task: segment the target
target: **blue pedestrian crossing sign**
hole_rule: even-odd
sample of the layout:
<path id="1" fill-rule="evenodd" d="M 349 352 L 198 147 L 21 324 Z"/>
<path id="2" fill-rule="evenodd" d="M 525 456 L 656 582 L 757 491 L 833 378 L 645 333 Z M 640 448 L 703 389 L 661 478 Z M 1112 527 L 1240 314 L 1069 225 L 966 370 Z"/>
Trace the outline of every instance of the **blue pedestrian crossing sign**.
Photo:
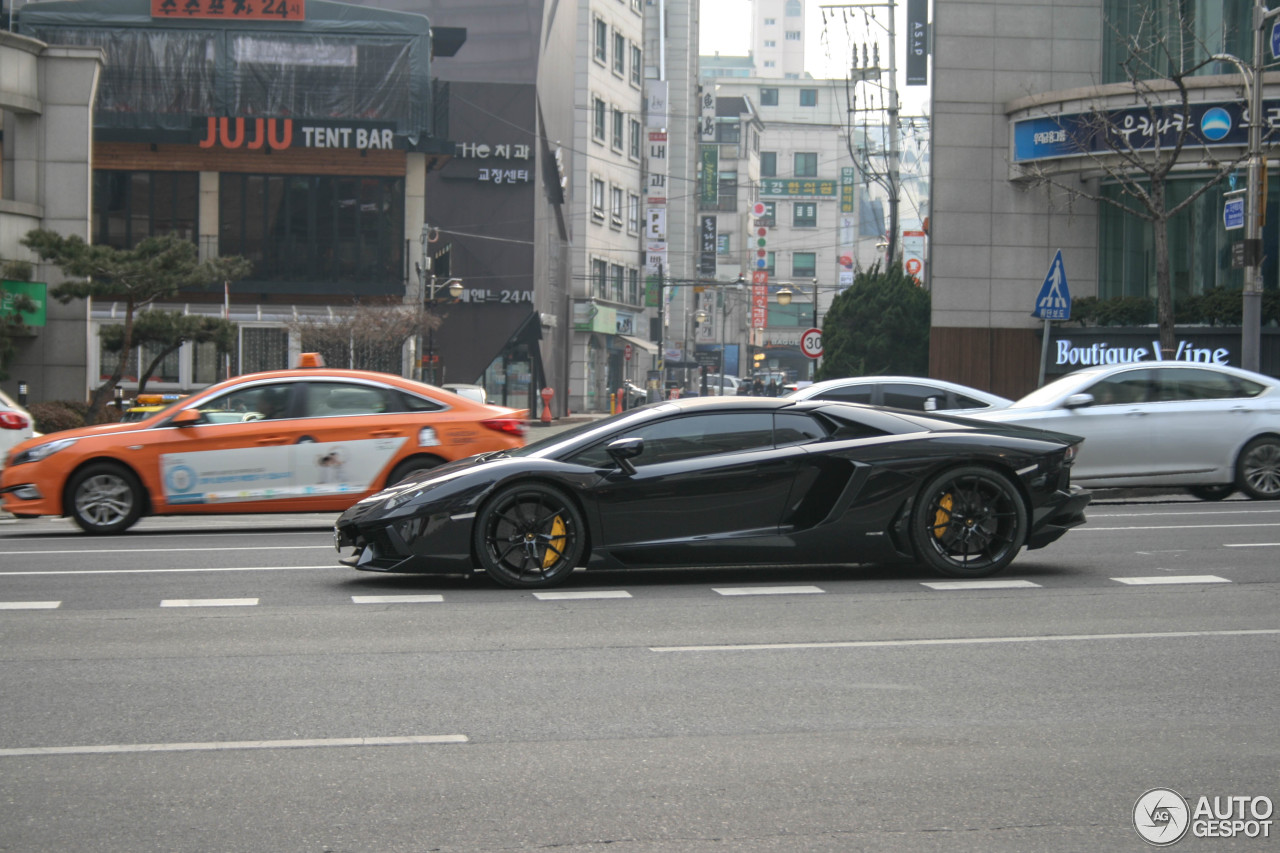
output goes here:
<path id="1" fill-rule="evenodd" d="M 1036 307 L 1032 314 L 1033 317 L 1048 320 L 1069 320 L 1071 312 L 1071 297 L 1063 263 L 1061 250 L 1058 249 L 1036 300 Z"/>

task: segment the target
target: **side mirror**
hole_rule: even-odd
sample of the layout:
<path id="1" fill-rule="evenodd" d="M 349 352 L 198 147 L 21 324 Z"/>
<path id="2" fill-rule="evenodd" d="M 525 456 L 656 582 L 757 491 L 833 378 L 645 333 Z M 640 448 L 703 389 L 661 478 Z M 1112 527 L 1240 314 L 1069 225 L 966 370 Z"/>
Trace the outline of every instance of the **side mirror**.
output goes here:
<path id="1" fill-rule="evenodd" d="M 189 408 L 179 412 L 170 420 L 170 425 L 180 428 L 187 428 L 192 427 L 204 422 L 204 414 L 197 409 Z"/>
<path id="2" fill-rule="evenodd" d="M 1094 405 L 1096 401 L 1093 395 L 1088 393 L 1079 393 L 1068 396 L 1062 406 L 1067 409 L 1075 409 Z"/>
<path id="3" fill-rule="evenodd" d="M 642 454 L 644 450 L 644 439 L 639 437 L 629 437 L 616 440 L 607 445 L 606 451 L 622 471 L 628 475 L 633 475 L 637 472 L 630 460 Z"/>

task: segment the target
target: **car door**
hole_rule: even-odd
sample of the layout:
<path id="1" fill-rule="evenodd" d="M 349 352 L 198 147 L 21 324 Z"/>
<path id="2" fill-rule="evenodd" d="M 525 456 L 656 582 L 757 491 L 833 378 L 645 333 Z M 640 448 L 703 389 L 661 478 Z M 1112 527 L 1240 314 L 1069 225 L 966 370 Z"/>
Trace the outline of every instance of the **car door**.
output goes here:
<path id="1" fill-rule="evenodd" d="M 1139 368 L 1111 374 L 1081 390 L 1095 398 L 1091 405 L 1068 409 L 1062 401 L 1057 408 L 1029 425 L 1082 436 L 1085 440 L 1073 469 L 1073 478 L 1081 481 L 1114 479 L 1150 473 L 1158 464 L 1163 451 L 1156 421 L 1150 415 L 1150 402 L 1155 398 L 1158 378 L 1152 368 Z"/>
<path id="2" fill-rule="evenodd" d="M 155 457 L 162 491 L 160 501 L 171 510 L 200 505 L 216 504 L 249 510 L 256 501 L 276 502 L 296 498 L 303 494 L 297 479 L 293 449 L 296 421 L 295 383 L 288 381 L 251 383 L 196 402 L 189 406 L 202 412 L 203 422 L 187 427 L 160 426 L 169 433 Z"/>
<path id="3" fill-rule="evenodd" d="M 1198 473 L 1220 471 L 1228 482 L 1231 478 L 1235 452 L 1252 432 L 1254 404 L 1250 397 L 1263 391 L 1263 386 L 1237 378 L 1228 374 L 1192 366 L 1156 368 L 1157 386 L 1146 417 L 1151 427 L 1143 433 L 1145 441 L 1153 443 L 1151 473 L 1162 474 Z"/>
<path id="4" fill-rule="evenodd" d="M 296 460 L 297 482 L 314 495 L 347 495 L 369 492 L 381 487 L 392 464 L 406 443 L 430 446 L 440 440 L 434 429 L 424 426 L 422 412 L 404 412 L 399 391 L 380 384 L 334 378 L 301 381 L 300 418 L 294 444 Z"/>
<path id="5" fill-rule="evenodd" d="M 644 451 L 632 460 L 635 474 L 616 470 L 607 475 L 596 494 L 603 544 L 625 563 L 664 564 L 721 562 L 747 559 L 750 538 L 775 535 L 804 449 L 798 447 L 774 448 L 772 412 L 705 413 L 675 417 L 636 428 L 612 438 L 637 436 L 644 439 Z M 599 447 L 583 453 L 580 462 L 599 456 Z"/>

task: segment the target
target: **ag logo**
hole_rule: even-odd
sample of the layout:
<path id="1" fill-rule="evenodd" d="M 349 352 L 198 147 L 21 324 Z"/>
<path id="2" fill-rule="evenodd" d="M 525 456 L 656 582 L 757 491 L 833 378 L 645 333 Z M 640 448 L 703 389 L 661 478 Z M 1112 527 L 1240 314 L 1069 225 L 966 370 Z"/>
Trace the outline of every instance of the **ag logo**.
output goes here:
<path id="1" fill-rule="evenodd" d="M 1154 788 L 1143 794 L 1136 802 L 1133 812 L 1134 826 L 1144 840 L 1155 846 L 1169 846 L 1181 840 L 1189 828 L 1189 808 L 1184 798 L 1172 789 Z"/>

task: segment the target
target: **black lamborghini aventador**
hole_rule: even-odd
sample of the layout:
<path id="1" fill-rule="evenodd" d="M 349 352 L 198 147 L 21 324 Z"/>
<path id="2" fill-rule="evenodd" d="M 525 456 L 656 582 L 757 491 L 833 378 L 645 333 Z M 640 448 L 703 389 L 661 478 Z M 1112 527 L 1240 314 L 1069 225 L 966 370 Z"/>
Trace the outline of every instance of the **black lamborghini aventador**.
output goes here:
<path id="1" fill-rule="evenodd" d="M 425 471 L 356 504 L 334 526 L 337 549 L 354 549 L 342 563 L 366 571 L 454 574 L 482 569 L 501 585 L 524 588 L 550 586 L 564 581 L 576 567 L 637 568 L 759 564 L 773 566 L 921 562 L 948 576 L 973 579 L 1006 568 L 1022 547 L 1043 548 L 1083 521 L 1090 494 L 1070 485 L 1070 467 L 1081 442 L 1076 436 L 952 417 L 817 400 L 715 397 L 654 403 L 517 449 L 485 454 Z"/>

